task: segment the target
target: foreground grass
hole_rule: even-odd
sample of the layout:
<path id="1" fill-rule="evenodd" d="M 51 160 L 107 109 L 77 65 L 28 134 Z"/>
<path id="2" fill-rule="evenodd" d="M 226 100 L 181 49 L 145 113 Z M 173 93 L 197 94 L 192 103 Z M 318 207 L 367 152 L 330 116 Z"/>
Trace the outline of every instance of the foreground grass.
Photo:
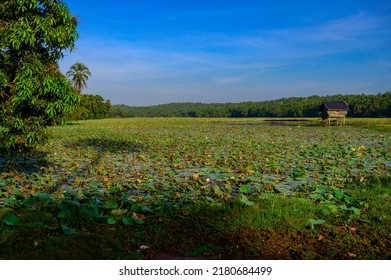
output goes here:
<path id="1" fill-rule="evenodd" d="M 16 161 L 10 165 L 0 158 L 0 221 L 0 258 L 7 259 L 267 259 L 391 259 L 391 221 L 390 136 L 386 122 L 374 126 L 375 120 L 361 120 L 346 127 L 324 128 L 293 123 L 289 125 L 264 125 L 261 120 L 199 119 L 131 119 L 127 120 L 106 120 L 79 122 L 69 126 L 51 128 L 51 140 L 36 158 Z M 13 213 L 16 219 L 6 219 L 7 213 Z"/>
<path id="2" fill-rule="evenodd" d="M 19 224 L 12 227 L 0 225 L 0 257 L 6 259 L 260 259 L 391 259 L 391 232 L 391 186 L 390 181 L 371 182 L 366 191 L 357 194 L 368 203 L 368 208 L 362 220 L 349 221 L 341 217 L 336 217 L 322 204 L 314 204 L 305 199 L 272 195 L 262 195 L 251 208 L 237 203 L 232 203 L 219 206 L 203 205 L 190 205 L 181 209 L 165 208 L 157 212 L 146 215 L 145 225 L 127 226 L 121 224 L 107 225 L 83 219 L 76 215 L 72 217 L 71 226 L 79 231 L 75 235 L 66 236 L 57 228 L 50 228 L 56 215 L 47 209 L 25 210 L 17 213 L 21 216 Z M 325 223 L 311 227 L 309 219 L 325 219 Z"/>

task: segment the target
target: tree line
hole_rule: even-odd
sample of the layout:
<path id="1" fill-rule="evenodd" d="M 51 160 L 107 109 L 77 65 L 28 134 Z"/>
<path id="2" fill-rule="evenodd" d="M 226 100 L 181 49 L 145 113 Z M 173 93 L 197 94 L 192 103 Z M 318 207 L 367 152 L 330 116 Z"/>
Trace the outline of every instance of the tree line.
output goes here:
<path id="1" fill-rule="evenodd" d="M 108 117 L 209 117 L 232 117 L 236 118 L 253 117 L 320 117 L 319 106 L 326 101 L 346 101 L 349 105 L 350 110 L 347 117 L 391 117 L 391 90 L 382 94 L 372 95 L 364 94 L 338 95 L 299 97 L 282 98 L 277 100 L 254 102 L 228 103 L 173 103 L 161 105 L 147 106 L 139 106 L 113 105 L 108 113 Z"/>
<path id="2" fill-rule="evenodd" d="M 97 95 L 88 94 L 84 94 L 80 96 L 80 102 L 77 106 L 73 112 L 65 117 L 69 120 L 77 120 L 96 119 L 100 119 L 108 117 L 108 113 L 111 109 L 111 104 L 110 100 L 104 100 L 103 96 Z"/>

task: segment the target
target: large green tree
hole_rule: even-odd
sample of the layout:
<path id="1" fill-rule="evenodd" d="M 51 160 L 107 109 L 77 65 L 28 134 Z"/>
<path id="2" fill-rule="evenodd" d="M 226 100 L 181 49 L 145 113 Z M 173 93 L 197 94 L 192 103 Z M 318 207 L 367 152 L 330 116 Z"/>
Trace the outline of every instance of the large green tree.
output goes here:
<path id="1" fill-rule="evenodd" d="M 46 126 L 61 115 L 70 113 L 79 101 L 79 96 L 75 91 L 72 85 L 59 70 L 58 63 L 63 57 L 65 51 L 73 51 L 78 36 L 77 28 L 77 19 L 70 13 L 66 4 L 60 0 L 11 0 L 0 2 L 0 148 L 10 153 L 30 151 L 46 141 Z"/>
<path id="2" fill-rule="evenodd" d="M 87 81 L 88 79 L 91 75 L 91 73 L 86 65 L 82 63 L 78 62 L 76 63 L 70 67 L 70 69 L 66 74 L 68 79 L 69 78 L 70 78 L 73 84 L 76 91 L 80 94 L 81 94 L 82 89 L 87 87 Z"/>

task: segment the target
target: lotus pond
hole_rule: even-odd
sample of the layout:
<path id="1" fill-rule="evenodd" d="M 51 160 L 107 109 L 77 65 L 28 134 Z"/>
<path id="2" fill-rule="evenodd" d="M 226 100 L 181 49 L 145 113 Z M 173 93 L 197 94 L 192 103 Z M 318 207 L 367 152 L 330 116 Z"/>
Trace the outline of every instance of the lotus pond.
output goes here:
<path id="1" fill-rule="evenodd" d="M 78 231 L 72 227 L 71 217 L 77 208 L 78 215 L 109 225 L 137 226 L 148 222 L 145 217 L 153 214 L 163 208 L 184 209 L 189 205 L 206 204 L 218 207 L 228 203 L 237 202 L 244 207 L 252 208 L 261 197 L 271 195 L 304 199 L 314 204 L 322 204 L 334 215 L 347 221 L 354 220 L 366 222 L 365 213 L 369 206 L 366 202 L 357 198 L 352 192 L 365 188 L 369 179 L 389 177 L 391 173 L 391 132 L 371 130 L 354 126 L 336 127 L 323 127 L 315 125 L 271 125 L 260 119 L 218 119 L 135 118 L 131 119 L 109 119 L 76 122 L 66 126 L 50 128 L 50 142 L 28 159 L 16 159 L 11 163 L 0 157 L 0 203 L 2 222 L 8 226 L 16 225 L 22 217 L 19 210 L 28 209 L 35 211 L 45 208 L 56 214 L 47 228 L 60 231 L 66 235 L 74 235 Z M 307 222 L 313 230 L 325 221 L 315 217 Z"/>

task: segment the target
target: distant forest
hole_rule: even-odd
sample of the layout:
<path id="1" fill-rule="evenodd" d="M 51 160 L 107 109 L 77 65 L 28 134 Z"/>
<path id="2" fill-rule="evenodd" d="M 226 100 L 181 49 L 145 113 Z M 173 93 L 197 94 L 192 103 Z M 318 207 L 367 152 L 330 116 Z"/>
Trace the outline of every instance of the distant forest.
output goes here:
<path id="1" fill-rule="evenodd" d="M 108 117 L 232 117 L 236 118 L 249 117 L 320 117 L 319 107 L 324 101 L 337 101 L 341 100 L 345 101 L 349 104 L 350 110 L 347 117 L 391 117 L 391 90 L 383 94 L 371 95 L 364 94 L 354 95 L 340 95 L 297 97 L 285 98 L 269 101 L 233 103 L 213 103 L 209 104 L 203 103 L 173 103 L 161 105 L 149 106 L 139 106 L 113 105 L 108 113 Z"/>

